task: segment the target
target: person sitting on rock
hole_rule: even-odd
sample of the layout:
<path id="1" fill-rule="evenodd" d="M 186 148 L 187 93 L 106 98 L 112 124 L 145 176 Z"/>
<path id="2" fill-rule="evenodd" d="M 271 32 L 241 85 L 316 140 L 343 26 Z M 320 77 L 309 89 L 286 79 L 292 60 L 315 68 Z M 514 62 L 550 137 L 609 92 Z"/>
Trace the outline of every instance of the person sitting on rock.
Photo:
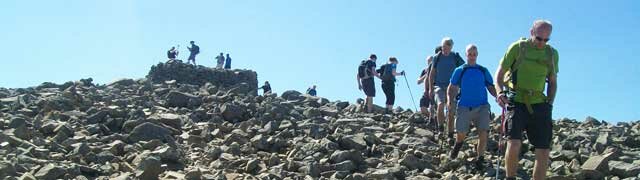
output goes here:
<path id="1" fill-rule="evenodd" d="M 315 96 L 317 95 L 316 86 L 317 85 L 312 85 L 314 86 L 309 87 L 306 92 L 307 92 L 307 94 L 311 96 Z"/>
<path id="2" fill-rule="evenodd" d="M 168 52 L 167 50 L 167 55 L 170 61 L 175 61 L 178 54 L 179 53 L 175 47 L 171 47 L 171 48 Z"/>
<path id="3" fill-rule="evenodd" d="M 456 141 L 450 156 L 451 160 L 457 158 L 459 152 L 463 144 L 466 135 L 470 129 L 470 124 L 473 122 L 477 130 L 479 141 L 477 147 L 477 155 L 476 166 L 480 168 L 484 167 L 484 154 L 486 147 L 488 135 L 487 133 L 490 127 L 490 107 L 487 96 L 487 90 L 493 97 L 497 96 L 491 75 L 487 69 L 477 63 L 478 50 L 476 45 L 469 44 L 466 49 L 467 63 L 455 69 L 450 80 L 447 92 L 447 104 L 452 109 L 457 106 L 455 124 L 456 135 Z M 455 103 L 458 105 L 453 105 Z"/>
<path id="4" fill-rule="evenodd" d="M 273 92 L 271 92 L 271 88 L 269 82 L 270 81 L 265 81 L 264 85 L 258 88 L 259 89 L 263 89 L 263 95 L 269 94 Z"/>

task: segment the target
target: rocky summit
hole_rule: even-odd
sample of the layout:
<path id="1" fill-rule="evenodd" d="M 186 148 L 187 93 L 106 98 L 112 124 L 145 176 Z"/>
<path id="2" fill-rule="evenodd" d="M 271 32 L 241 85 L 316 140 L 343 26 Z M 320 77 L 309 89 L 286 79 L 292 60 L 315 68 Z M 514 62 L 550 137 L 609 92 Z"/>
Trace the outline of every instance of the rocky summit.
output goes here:
<path id="1" fill-rule="evenodd" d="M 457 159 L 452 160 L 447 157 L 451 149 L 442 138 L 442 133 L 428 124 L 426 118 L 412 111 L 398 108 L 391 114 L 382 114 L 382 108 L 377 107 L 377 113 L 362 113 L 361 99 L 355 104 L 304 95 L 296 91 L 286 91 L 278 94 L 257 95 L 257 73 L 249 70 L 225 70 L 189 65 L 176 61 L 154 65 L 145 79 L 124 79 L 102 85 L 95 85 L 90 78 L 61 84 L 45 83 L 35 87 L 14 89 L 0 88 L 0 179 L 7 179 L 230 179 L 258 179 L 262 180 L 295 179 L 488 179 L 504 176 L 504 169 L 495 167 L 496 161 L 501 161 L 498 146 L 498 119 L 493 123 L 485 165 L 477 166 L 474 162 L 477 135 L 473 129 Z M 590 117 L 582 121 L 567 119 L 555 120 L 550 164 L 548 174 L 548 179 L 640 179 L 640 122 L 610 124 Z M 518 179 L 530 179 L 535 158 L 525 139 L 521 155 Z"/>

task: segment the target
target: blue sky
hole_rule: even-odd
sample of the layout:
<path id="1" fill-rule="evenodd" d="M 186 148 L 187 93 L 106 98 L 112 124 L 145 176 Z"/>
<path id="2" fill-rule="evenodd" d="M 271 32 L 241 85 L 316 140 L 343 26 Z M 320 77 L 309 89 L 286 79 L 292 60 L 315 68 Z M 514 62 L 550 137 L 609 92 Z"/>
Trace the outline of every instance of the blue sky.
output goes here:
<path id="1" fill-rule="evenodd" d="M 640 120 L 639 101 L 640 70 L 634 53 L 639 49 L 640 5 L 637 1 L 530 1 L 389 1 L 379 0 L 319 1 L 193 1 L 121 0 L 99 1 L 70 0 L 66 1 L 29 1 L 7 0 L 0 7 L 0 19 L 3 25 L 0 29 L 1 48 L 4 56 L 0 76 L 0 87 L 23 87 L 34 86 L 46 81 L 59 83 L 91 77 L 98 83 L 106 83 L 119 78 L 143 78 L 150 66 L 166 59 L 166 51 L 173 45 L 181 44 L 181 59 L 186 59 L 188 41 L 195 40 L 203 52 L 197 57 L 199 64 L 214 66 L 214 58 L 219 52 L 231 53 L 234 68 L 244 68 L 258 71 L 260 83 L 268 79 L 277 93 L 290 89 L 303 91 L 312 84 L 318 84 L 318 94 L 329 99 L 354 101 L 364 95 L 357 88 L 355 73 L 359 61 L 374 52 L 379 56 L 379 66 L 390 56 L 396 56 L 400 62 L 398 69 L 407 71 L 411 90 L 417 102 L 423 87 L 415 84 L 415 79 L 425 64 L 425 59 L 444 36 L 451 36 L 455 42 L 454 51 L 462 52 L 465 45 L 471 43 L 477 44 L 479 48 L 478 62 L 494 72 L 508 45 L 521 37 L 526 37 L 533 20 L 543 18 L 553 22 L 554 28 L 550 43 L 558 49 L 560 58 L 559 89 L 554 111 L 554 118 L 566 117 L 582 120 L 588 115 L 611 122 Z M 398 79 L 396 104 L 406 108 L 413 107 L 404 79 Z M 385 98 L 377 81 L 378 93 L 374 103 L 383 106 Z M 494 103 L 493 111 L 500 111 Z"/>

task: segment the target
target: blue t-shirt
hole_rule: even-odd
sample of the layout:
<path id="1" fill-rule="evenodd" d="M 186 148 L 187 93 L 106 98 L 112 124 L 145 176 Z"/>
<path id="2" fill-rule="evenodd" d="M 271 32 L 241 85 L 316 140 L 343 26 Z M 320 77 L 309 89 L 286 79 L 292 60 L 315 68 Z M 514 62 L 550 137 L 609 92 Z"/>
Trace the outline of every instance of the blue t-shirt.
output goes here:
<path id="1" fill-rule="evenodd" d="M 453 72 L 459 65 L 464 64 L 464 62 L 459 58 L 458 57 L 455 52 L 451 52 L 446 56 L 443 54 L 440 55 L 439 59 L 436 59 L 437 55 L 433 55 L 433 61 L 436 69 L 436 73 L 434 81 L 435 86 L 443 87 L 445 88 L 449 85 L 449 81 Z"/>
<path id="2" fill-rule="evenodd" d="M 395 69 L 397 68 L 397 64 L 392 63 L 388 63 L 388 64 L 385 70 L 386 72 L 384 73 L 389 73 L 391 75 L 392 79 L 393 80 L 389 82 L 395 82 L 396 78 L 395 80 L 395 76 L 392 75 L 394 74 L 392 74 Z"/>
<path id="3" fill-rule="evenodd" d="M 450 84 L 460 87 L 460 97 L 458 102 L 458 106 L 471 107 L 477 107 L 483 105 L 488 104 L 487 93 L 486 87 L 493 84 L 491 75 L 487 69 L 481 66 L 477 65 L 472 65 L 464 64 L 454 70 L 452 77 L 451 75 Z M 467 68 L 463 76 L 462 73 L 465 68 Z"/>

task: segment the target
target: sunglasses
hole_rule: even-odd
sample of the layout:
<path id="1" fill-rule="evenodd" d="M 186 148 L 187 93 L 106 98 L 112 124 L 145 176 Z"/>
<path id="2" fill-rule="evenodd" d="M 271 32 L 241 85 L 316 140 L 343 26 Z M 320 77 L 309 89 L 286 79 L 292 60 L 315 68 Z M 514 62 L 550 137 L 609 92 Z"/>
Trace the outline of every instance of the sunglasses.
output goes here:
<path id="1" fill-rule="evenodd" d="M 538 41 L 548 42 L 550 39 L 550 38 L 543 39 L 543 38 L 537 36 L 534 38 Z"/>

